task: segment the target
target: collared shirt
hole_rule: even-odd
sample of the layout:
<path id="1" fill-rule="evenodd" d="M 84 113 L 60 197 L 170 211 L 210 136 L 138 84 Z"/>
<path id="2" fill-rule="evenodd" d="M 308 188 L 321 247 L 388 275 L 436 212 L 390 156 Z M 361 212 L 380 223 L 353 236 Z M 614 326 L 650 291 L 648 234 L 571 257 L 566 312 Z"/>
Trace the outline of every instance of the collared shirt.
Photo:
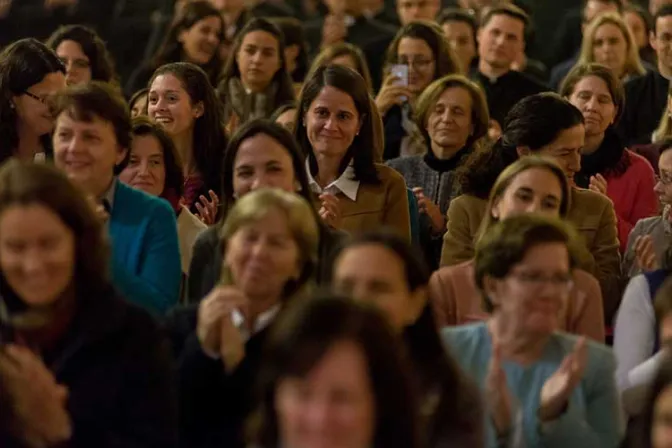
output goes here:
<path id="1" fill-rule="evenodd" d="M 341 176 L 324 188 L 321 188 L 310 172 L 309 161 L 306 159 L 306 169 L 308 178 L 309 186 L 313 192 L 320 194 L 323 193 L 336 194 L 340 192 L 353 201 L 356 201 L 358 190 L 360 185 L 360 181 L 354 179 L 354 168 L 351 163 L 341 175 Z"/>
<path id="2" fill-rule="evenodd" d="M 257 316 L 251 335 L 246 324 L 245 316 L 238 310 L 234 309 L 231 314 L 231 319 L 234 326 L 239 330 L 245 341 L 249 340 L 250 337 L 265 329 L 273 320 L 279 312 L 281 307 L 280 304 L 277 304 Z"/>

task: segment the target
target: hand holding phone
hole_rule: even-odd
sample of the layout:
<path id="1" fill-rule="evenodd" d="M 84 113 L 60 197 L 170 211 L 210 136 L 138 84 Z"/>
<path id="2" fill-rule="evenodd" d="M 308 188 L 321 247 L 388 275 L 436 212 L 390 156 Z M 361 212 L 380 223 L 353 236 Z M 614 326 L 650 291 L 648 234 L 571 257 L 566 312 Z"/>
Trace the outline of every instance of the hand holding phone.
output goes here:
<path id="1" fill-rule="evenodd" d="M 376 104 L 381 115 L 385 115 L 393 105 L 401 105 L 409 100 L 410 94 L 408 87 L 408 66 L 404 64 L 396 64 L 389 67 L 389 74 L 384 83 L 376 98 Z"/>

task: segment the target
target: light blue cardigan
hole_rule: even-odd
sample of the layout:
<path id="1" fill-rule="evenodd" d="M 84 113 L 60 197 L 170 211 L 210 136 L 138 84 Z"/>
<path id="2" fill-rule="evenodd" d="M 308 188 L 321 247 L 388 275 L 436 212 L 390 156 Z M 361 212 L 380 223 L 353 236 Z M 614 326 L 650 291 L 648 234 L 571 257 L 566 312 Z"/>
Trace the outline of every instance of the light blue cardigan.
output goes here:
<path id="1" fill-rule="evenodd" d="M 507 384 L 518 405 L 518 427 L 513 431 L 521 436 L 508 447 L 581 448 L 617 448 L 624 434 L 624 420 L 615 381 L 615 357 L 608 347 L 588 340 L 588 361 L 582 380 L 572 393 L 567 410 L 561 417 L 540 427 L 537 417 L 541 389 L 546 380 L 556 371 L 565 356 L 571 352 L 577 339 L 574 335 L 557 332 L 551 337 L 540 360 L 528 367 L 512 362 L 503 362 L 503 368 L 507 377 Z M 492 349 L 490 335 L 485 322 L 455 327 L 447 327 L 442 330 L 442 338 L 465 373 L 473 379 L 483 391 Z M 498 446 L 491 418 L 486 419 L 486 444 L 488 448 Z"/>
<path id="2" fill-rule="evenodd" d="M 108 225 L 112 251 L 111 272 L 114 285 L 127 300 L 143 307 L 156 314 L 163 314 L 178 301 L 181 278 L 180 256 L 175 214 L 169 204 L 164 200 L 154 197 L 116 181 L 112 210 Z"/>

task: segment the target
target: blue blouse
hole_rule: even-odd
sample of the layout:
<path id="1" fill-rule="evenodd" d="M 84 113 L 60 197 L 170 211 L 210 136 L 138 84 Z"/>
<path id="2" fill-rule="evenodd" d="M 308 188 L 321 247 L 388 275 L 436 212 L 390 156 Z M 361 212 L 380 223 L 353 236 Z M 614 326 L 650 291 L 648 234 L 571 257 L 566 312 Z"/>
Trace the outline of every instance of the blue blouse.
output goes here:
<path id="1" fill-rule="evenodd" d="M 617 448 L 624 434 L 624 420 L 615 381 L 615 358 L 609 347 L 587 340 L 588 356 L 583 378 L 572 393 L 567 410 L 557 420 L 541 424 L 537 417 L 541 390 L 546 380 L 557 370 L 565 356 L 573 350 L 577 337 L 556 331 L 548 342 L 540 359 L 531 365 L 523 366 L 514 362 L 504 361 L 503 366 L 510 392 L 517 401 L 518 426 L 513 432 L 519 434 L 519 440 L 513 443 L 516 447 L 577 448 Z M 442 338 L 461 367 L 483 390 L 492 349 L 490 336 L 486 323 L 480 323 L 442 329 Z M 486 422 L 486 447 L 498 447 L 495 429 L 489 417 Z"/>

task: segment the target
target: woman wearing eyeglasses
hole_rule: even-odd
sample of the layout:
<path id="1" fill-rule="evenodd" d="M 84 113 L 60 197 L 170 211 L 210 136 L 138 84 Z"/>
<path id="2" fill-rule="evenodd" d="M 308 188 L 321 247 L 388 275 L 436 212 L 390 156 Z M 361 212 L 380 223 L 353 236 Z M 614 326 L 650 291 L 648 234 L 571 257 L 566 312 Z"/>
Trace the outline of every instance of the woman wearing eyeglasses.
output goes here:
<path id="1" fill-rule="evenodd" d="M 54 52 L 36 39 L 22 39 L 8 46 L 0 54 L 0 165 L 13 155 L 25 161 L 52 155 L 49 133 L 53 130 L 54 121 L 47 104 L 47 97 L 66 87 L 65 68 Z"/>
<path id="2" fill-rule="evenodd" d="M 615 380 L 615 358 L 609 349 L 603 345 L 564 333 L 557 332 L 573 286 L 572 275 L 576 260 L 572 252 L 574 233 L 569 227 L 554 218 L 524 213 L 499 222 L 487 232 L 477 245 L 475 265 L 475 282 L 483 295 L 485 307 L 493 314 L 486 322 L 444 329 L 443 336 L 453 355 L 464 370 L 483 390 L 489 415 L 486 421 L 486 446 L 518 446 L 558 448 L 617 447 L 624 433 L 624 428 Z"/>
<path id="3" fill-rule="evenodd" d="M 412 22 L 400 29 L 387 50 L 386 71 L 390 71 L 392 65 L 401 64 L 408 66 L 408 75 L 406 80 L 400 79 L 393 73 L 389 73 L 375 100 L 385 127 L 385 147 L 383 157 L 386 160 L 401 156 L 423 154 L 427 151 L 427 145 L 420 130 L 412 119 L 412 112 L 415 101 L 430 83 L 451 74 L 460 72 L 458 63 L 447 40 L 438 25 L 425 22 Z"/>

